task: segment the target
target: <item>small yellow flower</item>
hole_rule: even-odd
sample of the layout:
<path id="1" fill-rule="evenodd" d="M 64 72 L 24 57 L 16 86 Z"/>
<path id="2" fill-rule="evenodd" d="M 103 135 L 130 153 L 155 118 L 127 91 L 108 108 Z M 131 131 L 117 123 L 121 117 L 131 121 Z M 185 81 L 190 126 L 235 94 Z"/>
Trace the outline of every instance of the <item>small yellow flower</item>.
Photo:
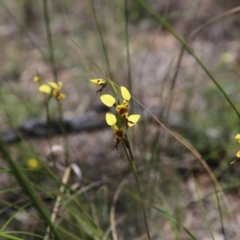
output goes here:
<path id="1" fill-rule="evenodd" d="M 62 82 L 49 82 L 46 84 L 42 84 L 44 85 L 39 86 L 38 90 L 41 92 L 48 94 L 52 94 L 57 100 L 62 100 L 66 98 L 66 95 L 62 93 L 61 92 L 62 86 Z"/>
<path id="2" fill-rule="evenodd" d="M 33 158 L 32 158 L 28 160 L 27 163 L 27 167 L 31 169 L 37 169 L 39 167 L 39 163 L 37 159 Z"/>
<path id="3" fill-rule="evenodd" d="M 39 75 L 38 74 L 34 76 L 33 81 L 37 83 L 41 81 L 41 79 Z"/>
<path id="4" fill-rule="evenodd" d="M 104 79 L 91 79 L 90 81 L 95 84 L 98 85 L 102 86 L 102 88 L 101 88 L 95 93 L 100 92 L 100 95 L 102 91 L 106 86 L 109 82 L 108 80 Z"/>
<path id="5" fill-rule="evenodd" d="M 240 143 L 240 134 L 238 134 L 235 136 L 235 140 Z"/>
<path id="6" fill-rule="evenodd" d="M 112 129 L 115 135 L 114 143 L 115 141 L 116 143 L 117 144 L 113 147 L 116 148 L 118 151 L 118 145 L 125 135 L 126 131 L 122 129 L 121 129 L 116 125 L 117 121 L 117 119 L 115 115 L 111 113 L 106 113 L 106 121 L 109 126 L 111 126 Z"/>
<path id="7" fill-rule="evenodd" d="M 235 140 L 239 143 L 240 143 L 240 134 L 238 134 L 235 136 Z M 240 158 L 240 151 L 238 151 L 236 155 L 236 157 Z M 231 164 L 235 163 L 237 161 L 233 161 Z"/>

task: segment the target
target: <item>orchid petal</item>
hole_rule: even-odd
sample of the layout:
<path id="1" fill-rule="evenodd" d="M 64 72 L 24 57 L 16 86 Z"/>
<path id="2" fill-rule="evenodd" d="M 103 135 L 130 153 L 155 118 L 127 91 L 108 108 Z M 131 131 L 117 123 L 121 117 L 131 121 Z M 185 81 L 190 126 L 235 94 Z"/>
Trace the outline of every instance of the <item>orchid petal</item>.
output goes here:
<path id="1" fill-rule="evenodd" d="M 129 101 L 131 98 L 131 96 L 128 90 L 128 89 L 123 86 L 121 86 L 121 92 L 123 99 Z"/>
<path id="2" fill-rule="evenodd" d="M 100 97 L 101 100 L 106 106 L 111 107 L 115 104 L 116 101 L 114 97 L 110 95 L 106 94 L 101 96 Z"/>
<path id="3" fill-rule="evenodd" d="M 112 126 L 116 124 L 117 120 L 116 116 L 114 114 L 110 113 L 106 113 L 106 121 L 109 126 Z"/>

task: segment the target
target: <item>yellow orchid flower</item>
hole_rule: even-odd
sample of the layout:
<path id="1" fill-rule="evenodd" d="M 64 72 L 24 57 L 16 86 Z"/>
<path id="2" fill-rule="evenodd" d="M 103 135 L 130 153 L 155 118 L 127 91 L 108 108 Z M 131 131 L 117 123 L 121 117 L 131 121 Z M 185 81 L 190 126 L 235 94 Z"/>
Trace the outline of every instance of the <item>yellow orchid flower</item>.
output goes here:
<path id="1" fill-rule="evenodd" d="M 112 96 L 108 94 L 102 95 L 100 98 L 103 103 L 107 106 L 110 107 L 114 106 L 115 107 L 117 112 L 126 120 L 127 126 L 128 127 L 130 127 L 136 124 L 140 118 L 140 115 L 136 114 L 132 115 L 129 116 L 128 109 L 129 111 L 129 105 L 128 103 L 131 98 L 131 96 L 127 88 L 121 86 L 121 93 L 123 98 L 123 102 L 120 104 L 116 104 L 116 99 Z"/>
<path id="2" fill-rule="evenodd" d="M 117 121 L 117 119 L 115 115 L 111 113 L 106 113 L 106 121 L 109 126 L 111 126 L 112 129 L 115 135 L 114 143 L 115 141 L 116 143 L 114 147 L 115 148 L 118 150 L 118 145 L 125 135 L 126 133 L 126 131 L 120 128 L 116 125 Z"/>
<path id="3" fill-rule="evenodd" d="M 123 102 L 120 104 L 116 104 L 116 99 L 112 96 L 108 94 L 102 95 L 100 98 L 103 103 L 107 106 L 110 107 L 114 106 L 115 107 L 117 112 L 125 119 L 127 119 L 128 115 L 129 106 L 128 101 L 130 100 L 131 96 L 129 92 L 126 87 L 121 86 L 121 93 L 123 98 Z"/>
<path id="4" fill-rule="evenodd" d="M 128 142 L 126 138 L 125 139 L 126 130 L 124 130 L 120 128 L 116 125 L 117 121 L 117 119 L 115 115 L 111 113 L 106 113 L 106 121 L 109 126 L 111 126 L 112 129 L 115 135 L 114 143 L 115 141 L 116 143 L 117 144 L 113 147 L 116 148 L 118 151 L 118 146 L 119 142 L 123 139 L 127 145 Z M 126 129 L 135 125 L 137 125 L 136 124 L 140 118 L 140 115 L 136 114 L 134 115 L 130 115 L 128 118 Z"/>
<path id="5" fill-rule="evenodd" d="M 102 88 L 101 88 L 95 93 L 100 92 L 100 95 L 102 91 L 106 86 L 109 82 L 108 80 L 104 79 L 91 79 L 90 81 L 95 84 L 98 85 L 102 86 Z"/>
<path id="6" fill-rule="evenodd" d="M 48 94 L 52 94 L 57 100 L 61 100 L 65 99 L 66 95 L 62 93 L 61 92 L 62 86 L 62 82 L 49 82 L 46 84 L 42 84 L 44 85 L 39 86 L 38 90 L 41 92 Z"/>

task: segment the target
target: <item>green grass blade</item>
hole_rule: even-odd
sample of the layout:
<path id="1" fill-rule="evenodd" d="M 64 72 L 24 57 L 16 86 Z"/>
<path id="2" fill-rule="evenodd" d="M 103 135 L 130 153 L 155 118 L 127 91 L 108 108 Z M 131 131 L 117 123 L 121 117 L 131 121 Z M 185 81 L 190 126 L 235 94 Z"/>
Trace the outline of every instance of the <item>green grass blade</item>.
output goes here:
<path id="1" fill-rule="evenodd" d="M 165 211 L 156 206 L 148 201 L 147 201 L 143 199 L 141 200 L 147 205 L 148 205 L 159 212 L 160 213 L 167 219 L 173 223 L 180 227 L 188 234 L 191 239 L 195 240 L 199 240 L 193 235 L 194 234 L 180 223 L 175 218 Z M 139 196 L 131 191 L 125 188 L 123 188 L 123 191 L 127 193 L 130 196 L 139 201 Z"/>
<path id="2" fill-rule="evenodd" d="M 5 145 L 2 141 L 2 139 L 0 139 L 0 150 L 2 154 L 3 157 L 6 161 L 11 167 L 15 176 L 19 183 L 23 188 L 32 201 L 44 221 L 50 226 L 56 237 L 56 239 L 62 239 L 58 231 L 57 231 L 50 218 L 43 203 L 37 194 L 34 190 L 32 183 L 30 182 L 18 166 L 18 165 L 11 157 Z"/>
<path id="3" fill-rule="evenodd" d="M 215 240 L 210 224 L 207 218 L 205 210 L 200 196 L 199 193 L 197 185 L 195 179 L 194 180 L 193 178 L 195 187 L 198 197 L 199 203 L 201 207 L 202 213 L 203 215 L 208 228 L 212 239 Z"/>
<path id="4" fill-rule="evenodd" d="M 5 239 L 8 240 L 6 239 L 17 240 L 25 240 L 22 238 L 15 237 L 5 233 L 1 232 L 0 233 L 0 237 L 4 237 L 1 239 Z"/>
<path id="5" fill-rule="evenodd" d="M 43 235 L 42 237 L 41 235 L 28 232 L 22 231 L 8 231 L 4 233 L 11 234 L 17 234 L 22 235 L 20 234 L 24 235 L 22 234 L 32 236 L 38 238 L 43 239 Z"/>
<path id="6" fill-rule="evenodd" d="M 10 223 L 15 217 L 15 216 L 29 205 L 29 203 L 28 203 L 24 205 L 20 208 L 13 214 L 11 215 L 13 216 L 9 217 L 2 227 L 1 226 L 0 232 L 3 232 L 6 227 L 7 229 L 7 227 Z"/>
<path id="7" fill-rule="evenodd" d="M 128 88 L 130 92 L 132 92 L 132 88 L 131 73 L 131 63 L 130 58 L 129 43 L 129 39 L 128 26 L 129 22 L 128 5 L 128 0 L 124 0 L 124 8 L 125 24 L 125 35 L 126 45 L 127 61 L 127 74 Z"/>

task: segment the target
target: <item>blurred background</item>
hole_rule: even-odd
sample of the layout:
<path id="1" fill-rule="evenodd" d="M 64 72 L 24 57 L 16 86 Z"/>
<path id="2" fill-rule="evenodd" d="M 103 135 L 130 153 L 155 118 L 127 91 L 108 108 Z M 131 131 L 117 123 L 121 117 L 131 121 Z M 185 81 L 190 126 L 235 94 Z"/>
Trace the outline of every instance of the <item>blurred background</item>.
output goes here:
<path id="1" fill-rule="evenodd" d="M 139 1 L 106 0 L 84 1 L 53 0 L 47 2 L 58 80 L 63 82 L 63 91 L 67 96 L 63 103 L 63 111 L 64 119 L 86 119 L 94 124 L 101 122 L 99 127 L 76 131 L 72 130 L 67 138 L 71 159 L 82 171 L 80 190 L 85 189 L 70 200 L 69 194 L 64 197 L 58 223 L 65 231 L 64 239 L 113 239 L 109 228 L 111 221 L 109 217 L 113 204 L 113 199 L 122 181 L 126 180 L 120 194 L 114 203 L 117 239 L 147 239 L 138 200 L 130 193 L 137 191 L 129 164 L 120 145 L 119 152 L 112 150 L 114 145 L 112 132 L 104 122 L 105 110 L 98 110 L 102 104 L 99 99 L 98 86 L 91 84 L 89 80 L 93 78 L 107 78 L 99 69 L 110 77 L 117 85 L 128 87 L 132 95 L 137 99 L 185 143 L 190 146 L 205 161 L 224 190 L 226 201 L 230 207 L 219 210 L 211 178 L 197 157 L 164 129 L 137 103 L 132 106 L 133 111 L 141 113 L 141 122 L 129 132 L 135 158 L 139 169 L 140 183 L 144 198 L 160 209 L 147 207 L 150 230 L 152 239 L 190 239 L 179 225 L 161 213 L 159 209 L 163 210 L 192 232 L 197 239 L 205 240 L 212 239 L 199 202 L 201 199 L 216 240 L 229 239 L 238 239 L 239 219 L 239 163 L 231 164 L 240 146 L 233 140 L 239 129 L 239 118 L 223 95 L 191 55 L 186 52 L 181 45 L 147 10 Z M 38 121 L 47 118 L 44 106 L 44 95 L 38 91 L 38 85 L 33 82 L 33 77 L 39 73 L 43 82 L 54 81 L 53 71 L 49 55 L 49 46 L 44 15 L 43 1 L 19 0 L 0 0 L 0 82 L 1 86 L 0 103 L 0 119 L 2 138 L 30 120 Z M 237 0 L 224 1 L 220 0 L 197 1 L 183 0 L 170 0 L 154 1 L 150 0 L 146 2 L 173 27 L 177 33 L 184 39 L 220 84 L 237 109 L 239 109 L 240 39 L 240 6 Z M 59 182 L 51 178 L 43 166 L 49 167 L 57 178 L 62 179 L 63 171 L 54 169 L 47 159 L 47 154 L 51 149 L 46 135 L 40 138 L 29 132 L 30 139 L 24 138 L 11 144 L 7 143 L 9 152 L 34 185 L 50 212 L 59 189 Z M 17 185 L 14 176 L 3 158 L 0 161 L 1 170 L 0 179 L 1 196 L 0 205 L 0 223 L 3 230 L 26 232 L 18 235 L 24 239 L 38 239 L 37 235 L 25 234 L 29 232 L 44 236 L 45 227 L 21 187 Z M 51 136 L 51 146 L 64 146 L 64 137 L 60 134 Z M 51 120 L 58 120 L 58 106 L 53 100 L 50 105 Z M 32 158 L 37 159 L 38 167 L 31 169 L 27 161 Z M 111 88 L 107 87 L 102 92 L 110 94 Z M 56 157 L 57 162 L 62 156 L 61 150 Z"/>

